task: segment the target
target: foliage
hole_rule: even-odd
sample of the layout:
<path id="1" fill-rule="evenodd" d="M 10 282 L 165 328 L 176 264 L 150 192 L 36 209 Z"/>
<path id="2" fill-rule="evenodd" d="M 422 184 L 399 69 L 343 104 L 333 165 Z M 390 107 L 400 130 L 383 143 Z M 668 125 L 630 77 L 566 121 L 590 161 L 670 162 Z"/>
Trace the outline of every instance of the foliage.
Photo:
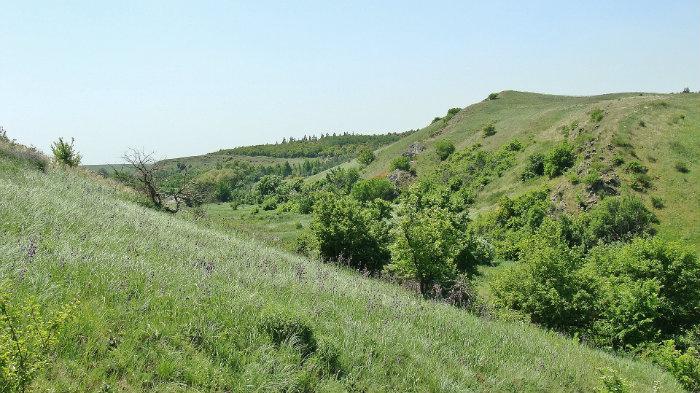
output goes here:
<path id="1" fill-rule="evenodd" d="M 643 205 L 643 201 L 637 197 L 631 196 L 606 197 L 586 214 L 580 217 L 581 225 L 584 229 L 583 242 L 590 246 L 597 242 L 608 243 L 618 241 L 627 241 L 637 236 L 650 235 L 656 233 L 653 224 L 659 223 L 657 217 Z"/>
<path id="2" fill-rule="evenodd" d="M 337 135 L 305 136 L 301 139 L 285 138 L 282 143 L 248 146 L 220 151 L 223 153 L 248 156 L 262 156 L 282 158 L 294 158 L 305 157 L 309 158 L 326 157 L 351 157 L 357 155 L 363 148 L 372 150 L 394 142 L 411 133 L 411 132 L 372 135 L 365 135 L 345 133 Z"/>
<path id="3" fill-rule="evenodd" d="M 384 210 L 375 205 L 362 206 L 359 201 L 348 197 L 341 197 L 328 193 L 320 194 L 314 206 L 312 220 L 310 228 L 317 242 L 321 256 L 324 260 L 340 262 L 346 262 L 355 268 L 376 271 L 380 270 L 390 257 L 387 247 L 389 240 L 388 226 L 385 222 Z"/>
<path id="4" fill-rule="evenodd" d="M 20 303 L 12 303 L 10 296 L 4 289 L 0 287 L 0 392 L 22 392 L 26 391 L 33 378 L 49 363 L 51 354 L 57 343 L 59 333 L 72 311 L 74 305 L 66 306 L 51 316 L 47 316 L 33 299 L 27 299 Z"/>
<path id="5" fill-rule="evenodd" d="M 344 195 L 349 194 L 354 186 L 360 178 L 360 175 L 357 169 L 353 168 L 345 168 L 339 167 L 328 172 L 321 186 L 324 189 L 331 192 L 340 193 Z"/>
<path id="6" fill-rule="evenodd" d="M 575 155 L 572 147 L 568 143 L 564 142 L 549 150 L 544 159 L 544 173 L 551 178 L 557 177 L 574 164 L 575 160 Z"/>
<path id="7" fill-rule="evenodd" d="M 283 180 L 280 176 L 276 175 L 265 175 L 254 185 L 253 191 L 258 203 L 262 202 L 267 198 L 276 194 L 282 185 Z"/>
<path id="8" fill-rule="evenodd" d="M 59 138 L 58 140 L 51 145 L 51 149 L 54 156 L 54 158 L 57 163 L 71 167 L 79 166 L 81 160 L 81 156 L 74 147 L 74 140 L 72 137 L 70 143 L 64 141 L 63 138 Z"/>
<path id="9" fill-rule="evenodd" d="M 455 151 L 455 146 L 453 142 L 447 139 L 441 139 L 435 143 L 435 148 L 439 158 L 444 161 L 446 159 Z"/>
<path id="10" fill-rule="evenodd" d="M 390 164 L 389 170 L 392 171 L 397 170 L 410 171 L 411 167 L 409 158 L 404 156 L 400 156 L 393 159 Z"/>
<path id="11" fill-rule="evenodd" d="M 544 175 L 544 168 L 545 156 L 540 153 L 536 153 L 529 156 L 526 165 L 525 169 L 521 176 L 521 179 L 524 180 Z"/>
<path id="12" fill-rule="evenodd" d="M 492 136 L 496 134 L 496 130 L 495 125 L 494 123 L 490 123 L 486 125 L 485 125 L 482 130 L 483 132 L 483 136 L 486 137 Z"/>
<path id="13" fill-rule="evenodd" d="M 446 209 L 438 207 L 430 207 L 416 211 L 411 206 L 407 206 L 401 217 L 394 234 L 395 240 L 391 247 L 392 258 L 390 264 L 384 269 L 389 273 L 404 278 L 414 279 L 419 282 L 421 293 L 426 296 L 432 291 L 435 285 L 445 288 L 449 288 L 460 270 L 465 270 L 464 262 L 469 241 L 465 231 L 464 224 Z"/>
<path id="14" fill-rule="evenodd" d="M 594 108 L 590 113 L 590 119 L 594 122 L 599 122 L 603 119 L 604 115 L 604 111 L 603 110 L 599 108 Z"/>
<path id="15" fill-rule="evenodd" d="M 646 166 L 637 161 L 632 161 L 627 164 L 626 169 L 628 171 L 634 173 L 642 174 L 647 173 L 648 169 Z"/>
<path id="16" fill-rule="evenodd" d="M 285 344 L 289 345 L 300 351 L 303 357 L 307 357 L 315 352 L 318 348 L 317 341 L 311 328 L 307 322 L 286 312 L 268 312 L 261 317 L 260 329 L 269 335 L 274 345 L 279 346 Z"/>
<path id="17" fill-rule="evenodd" d="M 663 200 L 661 197 L 653 196 L 652 195 L 651 200 L 652 206 L 657 209 L 661 209 L 665 207 L 665 205 Z"/>
<path id="18" fill-rule="evenodd" d="M 353 186 L 351 194 L 356 200 L 363 202 L 369 202 L 378 199 L 389 201 L 393 200 L 397 196 L 397 192 L 393 184 L 389 180 L 381 178 L 375 178 L 373 179 L 360 180 Z"/>
<path id="19" fill-rule="evenodd" d="M 682 385 L 689 391 L 693 392 L 700 391 L 700 354 L 695 347 L 690 347 L 684 351 L 677 349 L 674 340 L 666 340 L 661 343 L 650 346 L 642 352 L 642 356 L 649 359 L 656 364 L 665 369 L 675 376 Z"/>
<path id="20" fill-rule="evenodd" d="M 360 149 L 357 155 L 357 160 L 360 164 L 364 165 L 368 165 L 375 160 L 375 156 L 373 151 L 371 149 L 367 148 L 364 148 Z"/>
<path id="21" fill-rule="evenodd" d="M 493 92 L 495 93 L 490 93 L 487 98 L 487 100 L 494 100 L 498 99 L 499 96 L 498 93 Z"/>

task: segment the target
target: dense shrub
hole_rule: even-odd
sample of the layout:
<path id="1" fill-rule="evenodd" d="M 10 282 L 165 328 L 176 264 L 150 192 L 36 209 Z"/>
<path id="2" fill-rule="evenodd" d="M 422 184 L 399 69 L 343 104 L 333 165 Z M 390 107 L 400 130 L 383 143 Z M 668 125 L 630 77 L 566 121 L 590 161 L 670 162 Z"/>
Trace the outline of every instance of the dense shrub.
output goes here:
<path id="1" fill-rule="evenodd" d="M 455 150 L 455 146 L 453 142 L 447 139 L 441 139 L 435 143 L 436 154 L 437 153 L 440 160 L 444 160 L 448 158 Z"/>
<path id="2" fill-rule="evenodd" d="M 484 126 L 482 132 L 483 130 L 483 136 L 486 137 L 492 136 L 496 134 L 495 124 L 491 123 Z"/>
<path id="3" fill-rule="evenodd" d="M 529 157 L 524 171 L 520 178 L 524 180 L 544 175 L 544 168 L 545 156 L 539 153 L 535 153 Z"/>
<path id="4" fill-rule="evenodd" d="M 677 349 L 676 344 L 673 340 L 666 340 L 661 343 L 649 346 L 642 352 L 641 356 L 649 359 L 654 363 L 665 369 L 675 376 L 678 380 L 688 391 L 693 392 L 700 391 L 700 352 L 694 347 L 690 347 L 684 351 Z"/>
<path id="5" fill-rule="evenodd" d="M 543 169 L 545 174 L 551 178 L 559 176 L 567 169 L 573 166 L 575 159 L 574 148 L 565 142 L 564 142 L 548 151 L 547 155 L 545 156 L 544 167 Z"/>
<path id="6" fill-rule="evenodd" d="M 391 161 L 389 169 L 390 171 L 399 170 L 408 171 L 411 169 L 410 165 L 410 161 L 408 157 L 402 156 L 400 156 L 395 158 Z"/>
<path id="7" fill-rule="evenodd" d="M 346 168 L 336 168 L 331 170 L 327 173 L 322 186 L 325 190 L 346 195 L 350 193 L 354 185 L 360 178 L 359 171 L 354 168 L 344 169 Z"/>
<path id="8" fill-rule="evenodd" d="M 395 232 L 395 240 L 391 247 L 391 263 L 384 269 L 391 274 L 418 281 L 422 295 L 427 295 L 431 293 L 436 285 L 442 288 L 449 288 L 460 270 L 464 268 L 464 261 L 469 243 L 463 227 L 455 216 L 446 209 L 437 207 L 431 207 L 421 210 L 410 208 L 403 212 Z"/>
<path id="9" fill-rule="evenodd" d="M 357 157 L 357 161 L 361 164 L 364 165 L 368 165 L 372 162 L 373 162 L 375 158 L 375 154 L 374 153 L 371 149 L 367 148 L 362 148 L 358 153 Z"/>
<path id="10" fill-rule="evenodd" d="M 57 163 L 71 167 L 79 166 L 81 160 L 81 156 L 74 147 L 74 139 L 71 139 L 70 143 L 64 141 L 63 138 L 59 138 L 58 140 L 51 145 L 51 149 L 54 156 L 54 158 Z"/>
<path id="11" fill-rule="evenodd" d="M 389 240 L 388 227 L 385 221 L 385 211 L 373 205 L 363 207 L 360 202 L 348 197 L 341 197 L 328 193 L 320 194 L 314 206 L 312 220 L 310 228 L 319 248 L 320 256 L 326 260 L 346 262 L 355 268 L 375 271 L 380 270 L 389 258 L 388 244 Z"/>
<path id="12" fill-rule="evenodd" d="M 580 217 L 584 231 L 584 242 L 589 246 L 598 242 L 607 243 L 618 241 L 627 241 L 636 236 L 653 234 L 655 232 L 653 224 L 658 223 L 656 216 L 644 206 L 642 200 L 633 196 L 616 196 L 605 198 L 588 212 Z"/>
<path id="13" fill-rule="evenodd" d="M 498 93 L 493 92 L 495 93 L 490 93 L 487 98 L 487 100 L 495 100 L 499 98 L 499 97 Z"/>
<path id="14" fill-rule="evenodd" d="M 652 196 L 651 199 L 652 206 L 657 209 L 661 209 L 664 208 L 665 205 L 662 198 L 660 197 Z"/>
<path id="15" fill-rule="evenodd" d="M 376 179 L 359 180 L 353 187 L 351 194 L 356 200 L 363 202 L 368 202 L 377 199 L 381 199 L 387 201 L 393 200 L 397 195 L 397 193 L 393 183 L 386 179 L 374 178 Z"/>
<path id="16" fill-rule="evenodd" d="M 626 169 L 628 171 L 634 173 L 638 173 L 640 174 L 647 173 L 648 169 L 646 166 L 637 161 L 632 161 L 627 164 Z"/>
<path id="17" fill-rule="evenodd" d="M 644 173 L 637 173 L 633 175 L 632 182 L 630 185 L 631 188 L 637 191 L 642 192 L 652 187 L 652 177 Z"/>
<path id="18" fill-rule="evenodd" d="M 283 182 L 282 177 L 277 175 L 266 175 L 261 178 L 254 186 L 253 191 L 255 197 L 259 204 L 268 197 L 273 195 L 277 193 L 281 186 Z"/>

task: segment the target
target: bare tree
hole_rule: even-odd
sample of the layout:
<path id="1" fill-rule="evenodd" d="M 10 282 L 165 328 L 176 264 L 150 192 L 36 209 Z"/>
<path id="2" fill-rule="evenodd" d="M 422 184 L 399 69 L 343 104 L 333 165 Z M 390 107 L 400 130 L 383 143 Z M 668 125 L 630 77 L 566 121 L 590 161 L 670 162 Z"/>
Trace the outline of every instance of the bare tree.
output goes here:
<path id="1" fill-rule="evenodd" d="M 173 213 L 177 212 L 183 203 L 190 205 L 194 204 L 194 199 L 190 189 L 190 182 L 189 178 L 186 174 L 183 178 L 176 186 L 167 188 L 162 186 L 158 180 L 157 173 L 160 168 L 158 161 L 155 160 L 153 152 L 149 153 L 132 148 L 126 153 L 122 157 L 132 168 L 134 172 L 132 176 L 138 185 L 144 193 L 155 206 L 166 211 Z M 172 204 L 166 203 L 172 199 Z"/>

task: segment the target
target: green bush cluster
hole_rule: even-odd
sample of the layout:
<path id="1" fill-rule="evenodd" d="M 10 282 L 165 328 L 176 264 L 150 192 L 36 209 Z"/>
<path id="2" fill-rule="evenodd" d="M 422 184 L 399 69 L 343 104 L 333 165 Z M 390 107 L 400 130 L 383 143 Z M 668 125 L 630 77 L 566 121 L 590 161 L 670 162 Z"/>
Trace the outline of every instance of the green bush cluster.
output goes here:
<path id="1" fill-rule="evenodd" d="M 411 167 L 410 161 L 408 157 L 402 156 L 400 156 L 395 158 L 390 162 L 389 171 L 399 170 L 406 171 L 410 171 Z"/>
<path id="2" fill-rule="evenodd" d="M 455 150 L 455 146 L 453 142 L 447 139 L 441 139 L 435 143 L 436 152 L 441 161 L 443 161 L 449 157 Z"/>
<path id="3" fill-rule="evenodd" d="M 360 164 L 364 165 L 368 165 L 375 160 L 375 155 L 373 151 L 369 148 L 361 148 L 357 155 L 357 160 Z"/>
<path id="4" fill-rule="evenodd" d="M 79 165 L 81 160 L 81 156 L 77 151 L 74 146 L 74 139 L 69 143 L 63 140 L 63 138 L 59 138 L 58 140 L 51 145 L 51 149 L 54 156 L 55 161 L 60 164 L 71 167 L 75 167 Z"/>
<path id="5" fill-rule="evenodd" d="M 556 177 L 562 174 L 569 168 L 573 166 L 576 158 L 573 147 L 567 143 L 564 142 L 555 146 L 546 152 L 546 154 L 538 153 L 532 154 L 528 159 L 525 169 L 521 175 L 521 179 L 525 180 L 536 177 L 541 176 L 545 174 L 551 178 Z"/>

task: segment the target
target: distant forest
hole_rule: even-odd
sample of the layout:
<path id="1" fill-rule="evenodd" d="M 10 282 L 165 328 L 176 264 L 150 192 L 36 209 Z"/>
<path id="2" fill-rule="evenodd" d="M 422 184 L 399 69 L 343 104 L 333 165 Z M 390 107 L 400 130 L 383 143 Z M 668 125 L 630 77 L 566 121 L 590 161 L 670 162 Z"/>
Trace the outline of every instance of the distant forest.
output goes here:
<path id="1" fill-rule="evenodd" d="M 318 136 L 305 136 L 301 139 L 289 138 L 284 138 L 281 143 L 247 146 L 224 150 L 220 153 L 248 156 L 263 156 L 281 158 L 328 158 L 333 157 L 338 158 L 353 157 L 363 148 L 369 148 L 373 150 L 382 146 L 392 143 L 413 132 L 412 130 L 406 132 L 375 135 L 364 135 L 348 133 L 338 134 L 322 134 Z"/>

